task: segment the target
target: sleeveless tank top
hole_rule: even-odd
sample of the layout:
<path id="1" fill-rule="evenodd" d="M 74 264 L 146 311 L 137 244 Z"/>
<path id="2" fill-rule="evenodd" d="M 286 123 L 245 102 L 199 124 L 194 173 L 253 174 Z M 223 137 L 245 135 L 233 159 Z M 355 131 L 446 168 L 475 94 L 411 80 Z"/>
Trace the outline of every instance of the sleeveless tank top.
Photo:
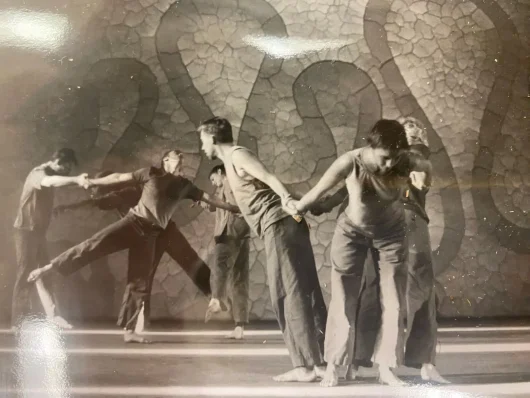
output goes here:
<path id="1" fill-rule="evenodd" d="M 353 162 L 353 169 L 345 181 L 349 195 L 348 206 L 344 211 L 355 226 L 364 234 L 370 237 L 379 237 L 390 231 L 404 222 L 404 216 L 403 205 L 400 200 L 406 185 L 406 180 L 391 174 L 379 176 L 370 172 L 368 166 L 364 164 L 362 155 L 365 148 L 359 148 L 350 152 Z"/>
<path id="2" fill-rule="evenodd" d="M 232 161 L 233 153 L 238 150 L 252 152 L 246 148 L 239 146 L 233 146 L 227 154 L 224 163 L 226 171 L 226 175 L 237 204 L 240 209 L 243 216 L 252 230 L 261 238 L 264 232 L 269 226 L 278 221 L 289 216 L 282 208 L 281 198 L 268 186 L 262 182 L 250 176 L 243 178 L 238 175 Z"/>

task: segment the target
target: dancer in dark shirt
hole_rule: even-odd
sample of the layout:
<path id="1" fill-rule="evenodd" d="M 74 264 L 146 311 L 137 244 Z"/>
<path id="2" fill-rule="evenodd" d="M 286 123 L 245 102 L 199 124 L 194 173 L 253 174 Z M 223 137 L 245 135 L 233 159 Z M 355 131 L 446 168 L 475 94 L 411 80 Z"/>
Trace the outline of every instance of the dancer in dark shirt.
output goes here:
<path id="1" fill-rule="evenodd" d="M 148 293 L 144 306 L 144 322 L 147 327 L 150 323 L 150 302 L 152 286 L 157 267 L 164 253 L 168 254 L 185 272 L 202 293 L 207 296 L 211 295 L 210 282 L 210 269 L 199 256 L 176 225 L 174 221 L 170 220 L 166 228 L 161 232 L 156 241 L 155 259 L 149 280 Z M 125 217 L 131 208 L 137 205 L 141 197 L 143 188 L 141 184 L 129 184 L 111 191 L 108 187 L 94 187 L 92 197 L 89 199 L 70 204 L 57 206 L 54 210 L 55 214 L 86 207 L 94 207 L 106 211 L 116 211 L 120 217 Z M 101 178 L 113 173 L 109 171 L 97 173 L 96 178 Z M 123 302 L 126 303 L 129 290 L 127 288 Z M 130 265 L 138 264 L 130 259 Z M 134 274 L 134 270 L 129 273 Z"/>
<path id="2" fill-rule="evenodd" d="M 51 218 L 54 200 L 55 189 L 72 185 L 85 186 L 87 182 L 87 173 L 74 177 L 69 177 L 71 170 L 77 163 L 75 152 L 68 148 L 63 148 L 54 153 L 51 160 L 31 170 L 27 177 L 23 188 L 16 220 L 14 224 L 15 232 L 14 236 L 17 262 L 17 272 L 12 301 L 12 325 L 16 326 L 22 319 L 30 313 L 30 286 L 27 281 L 30 272 L 49 262 L 46 239 L 46 234 Z M 50 319 L 65 327 L 69 326 L 65 321 L 58 317 Z"/>
<path id="3" fill-rule="evenodd" d="M 129 291 L 128 299 L 124 306 L 122 322 L 126 332 L 124 338 L 125 342 L 148 342 L 134 332 L 139 314 L 147 297 L 149 278 L 155 260 L 156 242 L 159 236 L 167 226 L 180 200 L 189 199 L 196 201 L 203 201 L 228 210 L 237 211 L 236 207 L 222 202 L 197 188 L 192 182 L 181 175 L 182 153 L 176 149 L 163 154 L 160 167 L 143 168 L 131 173 L 115 173 L 103 178 L 89 180 L 89 186 L 104 186 L 129 182 L 134 182 L 143 185 L 140 201 L 125 217 L 105 228 L 87 240 L 59 255 L 47 265 L 32 272 L 27 281 L 36 281 L 48 273 L 55 270 L 66 276 L 76 271 L 99 258 L 129 248 L 129 256 L 137 265 L 130 265 L 129 283 L 127 287 Z"/>
<path id="4" fill-rule="evenodd" d="M 231 310 L 235 325 L 235 329 L 226 337 L 238 340 L 243 338 L 245 326 L 248 322 L 249 269 L 250 235 L 250 228 L 241 214 L 236 214 L 204 204 L 210 211 L 215 211 L 216 220 L 214 230 L 215 247 L 214 252 L 215 259 L 211 271 L 211 281 L 212 295 L 206 315 L 207 322 L 213 314 L 221 311 L 223 301 L 231 303 Z M 236 201 L 228 182 L 224 165 L 214 166 L 210 174 L 210 181 L 217 189 L 217 197 L 221 200 L 236 206 Z"/>

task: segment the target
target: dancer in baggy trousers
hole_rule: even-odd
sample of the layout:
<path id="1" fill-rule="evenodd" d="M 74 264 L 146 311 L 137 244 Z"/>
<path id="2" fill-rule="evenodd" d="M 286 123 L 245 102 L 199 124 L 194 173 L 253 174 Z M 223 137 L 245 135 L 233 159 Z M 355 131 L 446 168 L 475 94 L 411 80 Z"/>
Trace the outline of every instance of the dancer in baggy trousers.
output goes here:
<path id="1" fill-rule="evenodd" d="M 376 349 L 375 361 L 379 364 L 379 378 L 382 383 L 393 385 L 404 384 L 391 372 L 401 361 L 403 328 L 400 315 L 402 295 L 406 282 L 405 263 L 407 252 L 405 217 L 399 198 L 405 187 L 408 176 L 413 171 L 426 172 L 430 165 L 408 151 L 409 147 L 403 126 L 398 122 L 384 119 L 377 122 L 369 133 L 368 146 L 351 151 L 343 155 L 334 162 L 316 185 L 298 202 L 294 203 L 297 211 L 304 212 L 329 190 L 340 182 L 345 181 L 349 196 L 348 206 L 339 218 L 332 242 L 331 254 L 332 268 L 332 296 L 327 323 L 325 344 L 326 374 L 321 385 L 334 386 L 338 384 L 338 367 L 352 364 L 354 349 L 357 306 L 365 261 L 369 250 L 375 257 L 374 266 L 378 267 L 380 276 L 382 315 L 382 326 L 378 345 Z"/>
<path id="2" fill-rule="evenodd" d="M 14 225 L 15 231 L 14 235 L 17 264 L 17 271 L 12 300 L 12 322 L 13 328 L 31 312 L 31 286 L 27 281 L 30 272 L 49 262 L 46 238 L 46 233 L 50 223 L 53 209 L 55 189 L 72 185 L 85 186 L 87 182 L 87 173 L 74 177 L 69 177 L 72 168 L 78 164 L 74 150 L 67 148 L 62 148 L 53 154 L 49 161 L 32 169 L 25 180 L 16 219 Z M 70 327 L 61 317 L 51 316 L 50 320 L 64 327 Z"/>
<path id="3" fill-rule="evenodd" d="M 405 342 L 404 365 L 420 369 L 422 380 L 440 383 L 449 383 L 438 372 L 435 365 L 437 330 L 434 269 L 428 224 L 429 218 L 425 209 L 427 193 L 431 184 L 432 176 L 430 172 L 423 175 L 413 172 L 410 176 L 407 187 L 400 199 L 404 207 L 408 241 L 407 274 L 407 282 L 405 295 L 406 307 L 407 331 Z M 359 366 L 372 366 L 371 360 L 376 344 L 375 333 L 380 327 L 381 308 L 379 298 L 379 274 L 370 268 L 366 268 L 362 292 L 360 298 L 357 318 L 358 322 L 355 345 L 355 358 L 352 366 L 355 370 Z M 426 159 L 430 156 L 425 128 L 420 121 L 412 117 L 399 119 L 404 127 L 412 151 Z"/>
<path id="4" fill-rule="evenodd" d="M 239 211 L 236 207 L 222 202 L 199 189 L 181 174 L 182 154 L 179 150 L 172 150 L 165 153 L 162 157 L 160 166 L 141 169 L 131 173 L 115 173 L 103 178 L 89 180 L 89 186 L 103 186 L 131 182 L 143 184 L 142 196 L 138 204 L 125 217 L 105 228 L 87 240 L 59 255 L 47 265 L 32 272 L 27 281 L 36 281 L 53 270 L 58 271 L 65 276 L 69 275 L 99 258 L 129 248 L 130 259 L 138 264 L 131 265 L 128 285 L 129 293 L 121 323 L 125 330 L 124 341 L 144 343 L 148 341 L 134 333 L 139 314 L 145 302 L 148 291 L 148 280 L 154 264 L 157 238 L 167 226 L 180 200 L 187 199 L 202 201 L 233 211 Z"/>
<path id="5" fill-rule="evenodd" d="M 326 309 L 320 286 L 307 223 L 304 219 L 298 216 L 298 212 L 288 205 L 293 199 L 282 183 L 273 175 L 267 171 L 265 167 L 251 151 L 244 147 L 234 145 L 231 125 L 226 119 L 215 117 L 203 123 L 198 129 L 204 152 L 209 159 L 218 158 L 224 163 L 228 182 L 243 216 L 255 233 L 264 241 L 267 260 L 267 273 L 272 305 L 289 352 L 294 369 L 278 376 L 274 377 L 274 381 L 312 382 L 323 373 L 323 345 L 326 317 Z"/>
<path id="6" fill-rule="evenodd" d="M 210 269 L 193 248 L 176 225 L 174 221 L 170 220 L 166 228 L 157 236 L 154 263 L 149 279 L 148 292 L 144 305 L 143 320 L 145 328 L 150 325 L 150 315 L 151 291 L 156 270 L 164 253 L 168 254 L 185 272 L 201 292 L 208 297 L 211 293 L 210 284 Z M 129 211 L 137 205 L 141 197 L 143 187 L 139 184 L 127 184 L 123 186 L 107 186 L 93 187 L 92 198 L 74 203 L 56 206 L 53 212 L 57 215 L 64 212 L 85 207 L 95 207 L 104 211 L 116 211 L 121 219 L 125 217 Z M 123 306 L 119 314 L 123 314 L 131 289 L 127 289 L 124 293 Z M 110 170 L 96 174 L 96 178 L 105 177 L 113 173 Z M 129 252 L 129 270 L 132 266 L 139 265 L 131 257 Z M 129 271 L 127 276 L 131 278 L 134 273 Z M 120 319 L 117 324 L 123 324 Z M 133 281 L 128 279 L 128 284 Z"/>
<path id="7" fill-rule="evenodd" d="M 205 322 L 209 321 L 213 314 L 220 312 L 224 303 L 231 312 L 236 328 L 226 337 L 238 340 L 244 338 L 244 328 L 248 321 L 249 270 L 250 238 L 250 228 L 241 214 L 235 214 L 222 209 L 216 208 L 207 204 L 202 205 L 210 211 L 215 211 L 214 241 L 215 239 L 214 258 L 211 270 L 211 283 L 212 295 L 206 315 Z M 220 200 L 235 205 L 236 201 L 228 182 L 224 165 L 218 165 L 211 170 L 209 178 L 211 182 L 217 189 L 217 195 Z"/>

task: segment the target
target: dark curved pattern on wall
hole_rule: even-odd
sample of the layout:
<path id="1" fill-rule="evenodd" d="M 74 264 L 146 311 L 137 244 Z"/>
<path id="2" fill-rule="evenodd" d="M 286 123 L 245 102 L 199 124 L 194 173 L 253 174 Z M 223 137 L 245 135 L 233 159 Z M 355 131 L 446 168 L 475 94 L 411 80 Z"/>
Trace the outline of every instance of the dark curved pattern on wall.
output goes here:
<path id="1" fill-rule="evenodd" d="M 461 194 L 452 164 L 440 138 L 433 128 L 427 117 L 410 90 L 400 72 L 395 62 L 388 44 L 386 32 L 384 28 L 391 3 L 386 0 L 369 0 L 365 11 L 364 22 L 364 36 L 373 55 L 380 63 L 379 68 L 386 84 L 394 94 L 396 104 L 402 115 L 416 117 L 424 123 L 428 132 L 428 137 L 432 153 L 431 159 L 437 180 L 437 183 L 441 183 L 440 194 L 442 200 L 444 219 L 444 231 L 438 249 L 433 252 L 438 274 L 447 269 L 451 261 L 457 257 L 465 231 L 465 222 Z"/>
<path id="2" fill-rule="evenodd" d="M 512 87 L 520 65 L 520 56 L 524 51 L 522 47 L 515 27 L 513 23 L 504 11 L 494 0 L 471 0 L 476 6 L 482 10 L 495 25 L 502 45 L 502 52 L 499 56 L 495 73 L 495 81 L 489 97 L 481 124 L 479 138 L 479 152 L 475 160 L 472 172 L 473 182 L 472 196 L 478 220 L 485 229 L 496 236 L 502 246 L 519 253 L 530 253 L 530 229 L 518 226 L 505 218 L 496 206 L 491 192 L 490 179 L 493 168 L 495 147 L 511 102 Z"/>
<path id="3" fill-rule="evenodd" d="M 133 59 L 114 59 L 101 60 L 93 64 L 85 79 L 85 83 L 93 94 L 99 92 L 101 85 L 108 83 L 108 79 L 115 75 L 120 76 L 125 79 L 134 79 L 138 86 L 138 101 L 134 115 L 125 130 L 108 152 L 102 164 L 102 169 L 117 170 L 125 170 L 144 166 L 144 162 L 137 155 L 145 146 L 145 139 L 155 134 L 151 124 L 153 120 L 158 101 L 158 88 L 156 78 L 147 65 Z M 113 71 L 113 75 L 109 75 L 109 71 Z"/>
<path id="4" fill-rule="evenodd" d="M 199 13 L 195 5 L 196 1 L 188 0 L 183 0 L 173 4 L 163 16 L 156 34 L 156 42 L 159 61 L 168 79 L 171 89 L 193 124 L 198 127 L 202 122 L 214 116 L 209 106 L 195 86 L 183 61 L 177 43 L 182 33 L 173 28 L 182 16 Z M 235 6 L 260 22 L 265 33 L 283 36 L 287 35 L 285 25 L 273 7 L 264 0 L 241 0 L 237 3 L 225 0 L 218 0 L 215 5 L 230 8 Z M 278 71 L 283 60 L 271 59 L 266 55 L 251 93 L 239 135 L 238 142 L 257 152 L 257 146 L 249 131 L 254 131 L 252 122 L 247 115 L 254 102 L 259 79 L 264 79 Z M 195 179 L 199 185 L 209 186 L 208 176 L 211 169 L 217 162 L 210 161 L 202 155 Z M 203 210 L 198 206 L 188 209 L 188 221 L 193 219 Z"/>
<path id="5" fill-rule="evenodd" d="M 382 105 L 377 88 L 367 73 L 358 68 L 354 64 L 340 61 L 320 61 L 309 66 L 298 75 L 293 85 L 293 96 L 296 104 L 296 108 L 303 122 L 295 131 L 300 130 L 309 131 L 319 149 L 319 160 L 310 181 L 300 184 L 292 184 L 291 186 L 295 191 L 306 192 L 316 183 L 323 173 L 337 157 L 337 143 L 333 136 L 329 123 L 333 121 L 334 127 L 356 125 L 355 139 L 353 146 L 346 148 L 342 148 L 343 152 L 363 145 L 364 137 L 371 126 L 381 117 Z M 321 92 L 328 87 L 340 87 L 348 92 L 348 98 L 358 98 L 359 109 L 357 114 L 347 107 L 348 103 L 338 101 L 334 106 L 340 106 L 342 110 L 340 117 L 327 121 L 319 105 L 317 88 L 321 88 Z"/>

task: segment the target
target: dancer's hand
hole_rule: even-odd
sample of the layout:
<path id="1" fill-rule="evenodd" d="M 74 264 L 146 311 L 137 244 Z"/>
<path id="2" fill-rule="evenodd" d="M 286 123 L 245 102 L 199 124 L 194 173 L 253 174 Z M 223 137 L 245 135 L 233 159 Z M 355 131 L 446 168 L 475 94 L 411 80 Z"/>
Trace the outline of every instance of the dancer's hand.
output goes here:
<path id="1" fill-rule="evenodd" d="M 31 283 L 32 282 L 34 282 L 41 278 L 43 271 L 43 270 L 39 268 L 31 272 L 28 277 L 27 281 Z"/>
<path id="2" fill-rule="evenodd" d="M 282 206 L 284 211 L 290 215 L 293 216 L 299 215 L 299 213 L 296 207 L 297 200 L 296 202 L 295 200 L 291 198 L 284 201 L 283 200 Z"/>
<path id="3" fill-rule="evenodd" d="M 425 172 L 414 171 L 412 172 L 411 172 L 409 176 L 412 184 L 415 187 L 419 190 L 423 190 L 427 188 L 426 182 L 427 176 Z"/>
<path id="4" fill-rule="evenodd" d="M 87 189 L 90 185 L 90 184 L 87 173 L 84 173 L 77 176 L 77 181 L 76 181 L 79 186 L 84 188 Z"/>

